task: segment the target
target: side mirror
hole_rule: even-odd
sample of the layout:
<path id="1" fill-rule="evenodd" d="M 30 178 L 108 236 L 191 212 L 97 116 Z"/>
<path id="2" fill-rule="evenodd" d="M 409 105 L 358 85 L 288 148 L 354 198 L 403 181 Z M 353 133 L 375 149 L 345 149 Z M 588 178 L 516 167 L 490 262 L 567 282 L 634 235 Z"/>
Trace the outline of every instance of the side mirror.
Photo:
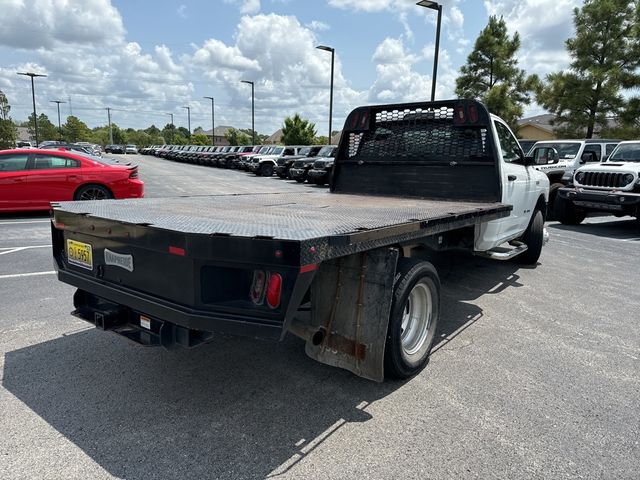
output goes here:
<path id="1" fill-rule="evenodd" d="M 530 156 L 525 157 L 525 166 L 534 165 L 544 165 L 556 163 L 559 161 L 559 155 L 556 149 L 552 147 L 537 147 L 532 151 Z"/>

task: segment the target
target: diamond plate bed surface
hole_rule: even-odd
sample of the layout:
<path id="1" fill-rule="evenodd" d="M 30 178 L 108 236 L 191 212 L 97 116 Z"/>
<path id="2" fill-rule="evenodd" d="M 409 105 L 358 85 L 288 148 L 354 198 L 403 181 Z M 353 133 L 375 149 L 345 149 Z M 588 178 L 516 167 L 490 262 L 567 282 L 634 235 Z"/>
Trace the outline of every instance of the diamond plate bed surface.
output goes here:
<path id="1" fill-rule="evenodd" d="M 228 235 L 246 237 L 269 237 L 284 240 L 306 240 L 369 230 L 472 213 L 494 212 L 503 210 L 508 206 L 498 203 L 483 203 L 386 197 L 308 192 L 284 193 L 221 195 L 187 197 L 71 202 L 62 202 L 54 206 L 54 210 L 79 214 L 131 224 L 141 224 L 163 229 L 186 233 Z"/>

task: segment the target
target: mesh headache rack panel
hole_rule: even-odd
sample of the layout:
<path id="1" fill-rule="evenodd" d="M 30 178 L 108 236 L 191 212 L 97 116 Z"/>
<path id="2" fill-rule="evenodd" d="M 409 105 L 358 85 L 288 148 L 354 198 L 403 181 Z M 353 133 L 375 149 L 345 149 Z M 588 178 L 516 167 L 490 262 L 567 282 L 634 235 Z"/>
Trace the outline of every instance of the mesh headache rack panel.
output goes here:
<path id="1" fill-rule="evenodd" d="M 428 197 L 485 201 L 489 200 L 498 201 L 500 196 L 500 180 L 494 154 L 493 143 L 490 139 L 490 117 L 485 107 L 478 102 L 467 100 L 455 100 L 442 102 L 364 107 L 354 110 L 347 119 L 336 163 L 336 177 L 332 185 L 333 191 L 359 193 Z"/>

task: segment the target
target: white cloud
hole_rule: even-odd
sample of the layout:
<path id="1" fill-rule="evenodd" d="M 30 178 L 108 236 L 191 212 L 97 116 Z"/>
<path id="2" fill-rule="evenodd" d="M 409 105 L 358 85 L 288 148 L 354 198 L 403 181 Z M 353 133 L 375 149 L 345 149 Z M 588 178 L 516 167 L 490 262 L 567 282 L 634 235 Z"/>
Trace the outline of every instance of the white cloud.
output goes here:
<path id="1" fill-rule="evenodd" d="M 34 0 L 27 2 L 20 0 L 2 0 L 1 12 L 2 24 L 0 31 L 0 44 L 21 49 L 52 48 L 61 44 L 103 45 L 123 38 L 125 32 L 121 17 L 117 9 L 111 5 L 110 0 Z"/>
<path id="2" fill-rule="evenodd" d="M 321 21 L 313 20 L 313 21 L 305 25 L 305 26 L 311 30 L 318 32 L 330 30 L 330 26 L 327 24 Z"/>
<path id="3" fill-rule="evenodd" d="M 227 3 L 235 4 L 239 5 L 240 13 L 245 14 L 255 14 L 259 12 L 261 8 L 261 4 L 260 0 L 223 0 Z"/>
<path id="4" fill-rule="evenodd" d="M 395 3 L 395 0 L 329 0 L 328 3 L 332 6 L 337 8 L 368 12 L 376 12 L 388 9 L 391 5 Z"/>
<path id="5" fill-rule="evenodd" d="M 522 46 L 520 52 L 520 63 L 530 73 L 546 74 L 569 65 L 564 41 L 573 34 L 573 9 L 582 5 L 582 0 L 485 0 L 484 5 L 489 15 L 503 16 L 511 34 L 518 32 L 522 40 Z"/>
<path id="6" fill-rule="evenodd" d="M 187 18 L 186 11 L 187 7 L 185 4 L 181 4 L 177 9 L 177 11 L 178 15 L 182 18 Z"/>
<path id="7" fill-rule="evenodd" d="M 451 24 L 454 29 L 462 29 L 464 22 L 464 16 L 461 10 L 457 6 L 453 6 L 449 12 L 449 17 L 451 21 Z"/>

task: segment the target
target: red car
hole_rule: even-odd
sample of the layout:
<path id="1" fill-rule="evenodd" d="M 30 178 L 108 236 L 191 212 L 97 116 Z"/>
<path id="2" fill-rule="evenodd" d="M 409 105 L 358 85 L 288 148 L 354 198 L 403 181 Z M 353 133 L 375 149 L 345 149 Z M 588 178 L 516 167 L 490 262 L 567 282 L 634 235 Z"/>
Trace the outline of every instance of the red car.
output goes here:
<path id="1" fill-rule="evenodd" d="M 60 149 L 40 150 L 30 149 L 0 150 L 0 211 L 49 210 L 51 201 L 58 201 L 139 198 L 144 196 L 144 183 L 139 179 L 137 166 L 125 165 L 114 160 L 92 156 L 87 154 Z"/>

